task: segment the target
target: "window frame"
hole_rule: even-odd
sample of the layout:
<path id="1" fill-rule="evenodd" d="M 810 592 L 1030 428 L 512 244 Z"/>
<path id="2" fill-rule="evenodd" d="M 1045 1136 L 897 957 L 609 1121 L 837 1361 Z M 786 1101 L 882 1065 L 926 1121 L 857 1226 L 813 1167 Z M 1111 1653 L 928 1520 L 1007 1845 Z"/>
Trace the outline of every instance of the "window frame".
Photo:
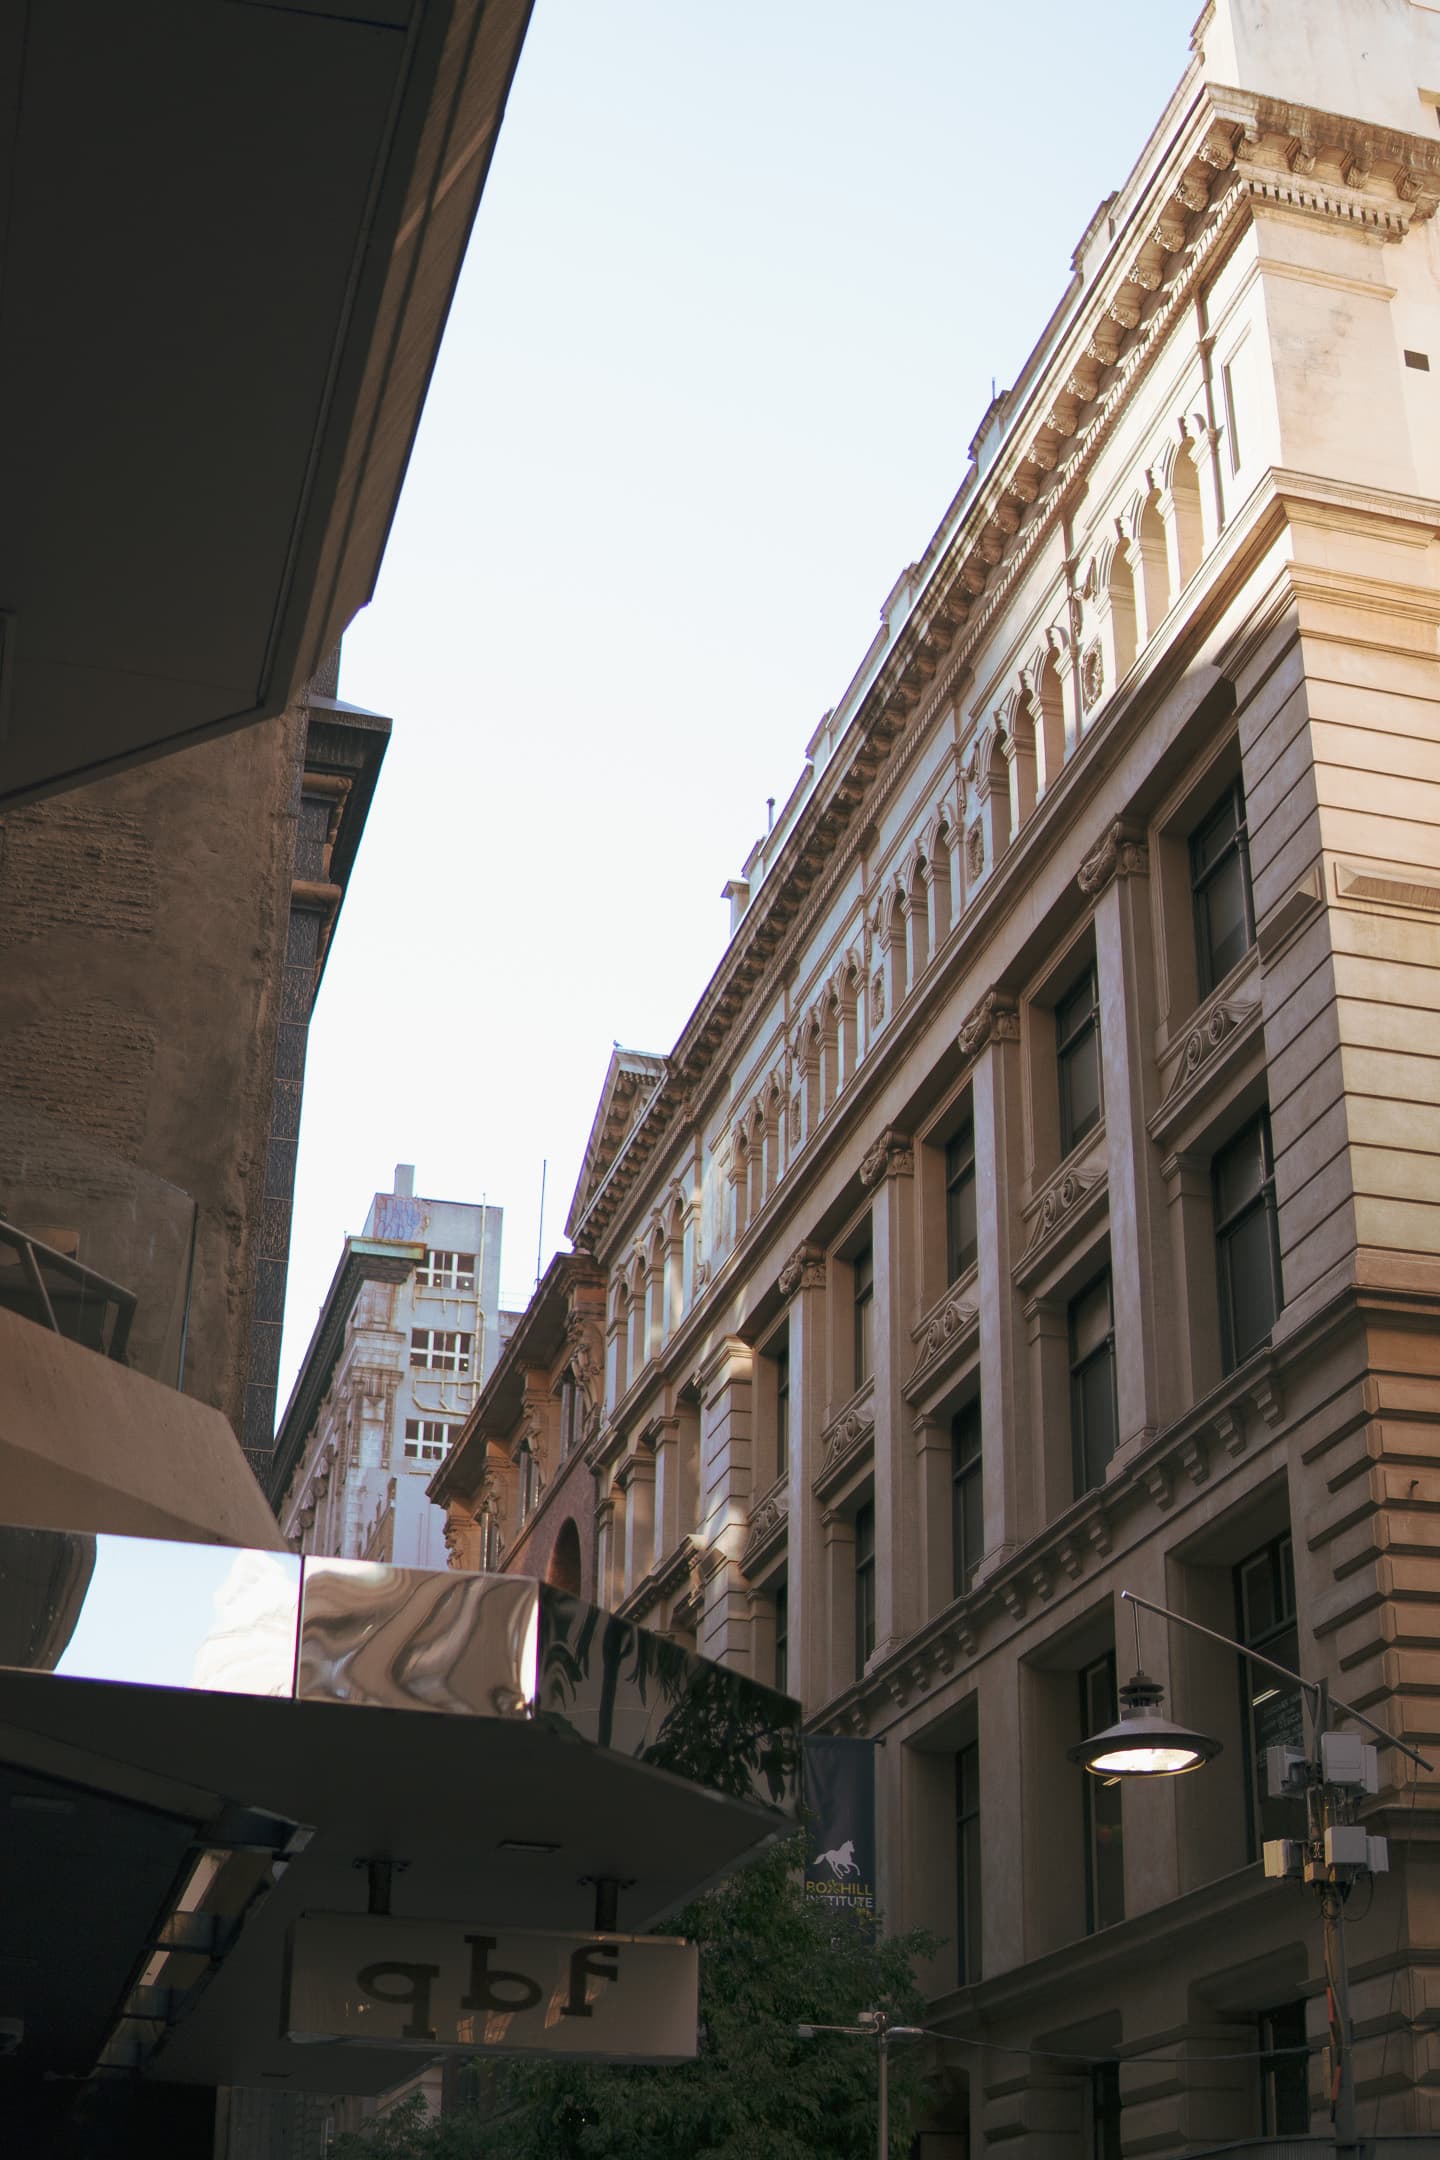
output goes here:
<path id="1" fill-rule="evenodd" d="M 1239 1558 L 1232 1567 L 1236 1639 L 1250 1649 L 1261 1651 L 1299 1670 L 1299 1621 L 1295 1579 L 1293 1531 L 1287 1527 Z M 1267 1723 L 1274 1732 L 1282 1719 L 1287 1737 L 1281 1744 L 1305 1745 L 1305 1722 L 1301 1690 L 1292 1691 L 1242 1657 L 1237 1659 L 1242 1747 L 1245 1779 L 1247 1855 L 1253 1861 L 1265 1837 L 1298 1834 L 1301 1827 L 1298 1804 L 1262 1790 L 1266 1762 L 1254 1713 L 1265 1701 L 1279 1700 Z M 1246 1588 L 1246 1577 L 1259 1566 L 1265 1568 L 1273 1616 L 1267 1625 L 1253 1625 Z M 1279 1809 L 1280 1815 L 1267 1820 L 1266 1809 Z"/>
<path id="2" fill-rule="evenodd" d="M 453 1444 L 453 1436 L 460 1430 L 463 1421 L 456 1419 L 439 1419 L 418 1416 L 405 1418 L 402 1436 L 402 1461 L 424 1464 L 436 1464 L 446 1459 Z M 437 1440 L 436 1434 L 445 1436 Z"/>
<path id="3" fill-rule="evenodd" d="M 477 1281 L 476 1254 L 456 1250 L 427 1248 L 424 1263 L 415 1270 L 416 1284 L 422 1287 L 474 1295 Z M 468 1261 L 468 1268 L 461 1266 Z M 449 1263 L 443 1267 L 437 1263 Z"/>
<path id="4" fill-rule="evenodd" d="M 409 1354 L 409 1366 L 414 1369 L 465 1376 L 470 1373 L 473 1350 L 473 1333 L 469 1331 L 412 1327 Z"/>

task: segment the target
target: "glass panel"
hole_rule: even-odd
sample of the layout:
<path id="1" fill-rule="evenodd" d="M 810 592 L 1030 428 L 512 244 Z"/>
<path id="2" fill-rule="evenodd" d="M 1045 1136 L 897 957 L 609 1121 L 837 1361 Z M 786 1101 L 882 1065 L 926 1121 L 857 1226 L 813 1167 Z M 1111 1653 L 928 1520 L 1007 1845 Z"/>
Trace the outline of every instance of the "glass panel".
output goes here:
<path id="1" fill-rule="evenodd" d="M 1297 2002 L 1262 2013 L 1258 2021 L 1261 2052 L 1261 2131 L 1266 2136 L 1306 2135 L 1310 2127 L 1305 2012 L 1303 2003 Z"/>
<path id="2" fill-rule="evenodd" d="M 855 1258 L 853 1264 L 854 1294 L 854 1384 L 858 1388 L 870 1378 L 873 1359 L 873 1256 L 871 1248 L 865 1247 Z"/>
<path id="3" fill-rule="evenodd" d="M 292 1692 L 301 1580 L 298 1555 L 170 1541 L 0 1527 L 0 1664 L 81 1679 L 287 1697 Z"/>
<path id="4" fill-rule="evenodd" d="M 776 1692 L 554 1588 L 540 1585 L 540 1643 L 537 1718 L 725 1795 L 779 1810 L 793 1820 L 799 1815 L 799 1707 Z"/>
<path id="5" fill-rule="evenodd" d="M 307 1558 L 304 1563 L 297 1693 L 303 1698 L 508 1718 L 530 1716 L 536 1692 L 538 1585 L 523 1578 L 468 1575 L 327 1558 Z"/>
<path id="6" fill-rule="evenodd" d="M 957 1975 L 960 1986 L 972 1984 L 981 1976 L 982 1894 L 978 1744 L 972 1743 L 956 1752 L 956 1799 Z"/>
<path id="7" fill-rule="evenodd" d="M 948 1280 L 954 1281 L 974 1263 L 977 1253 L 976 1181 L 973 1126 L 968 1122 L 948 1143 L 946 1151 L 946 1223 Z"/>
<path id="8" fill-rule="evenodd" d="M 958 1415 L 952 1425 L 952 1529 L 953 1595 L 960 1596 L 968 1589 L 983 1556 L 984 1538 L 980 1408 L 977 1403 Z"/>
<path id="9" fill-rule="evenodd" d="M 1218 1216 L 1224 1222 L 1259 1196 L 1264 1178 L 1264 1167 L 1259 1124 L 1255 1123 L 1248 1127 L 1215 1156 L 1214 1172 Z"/>

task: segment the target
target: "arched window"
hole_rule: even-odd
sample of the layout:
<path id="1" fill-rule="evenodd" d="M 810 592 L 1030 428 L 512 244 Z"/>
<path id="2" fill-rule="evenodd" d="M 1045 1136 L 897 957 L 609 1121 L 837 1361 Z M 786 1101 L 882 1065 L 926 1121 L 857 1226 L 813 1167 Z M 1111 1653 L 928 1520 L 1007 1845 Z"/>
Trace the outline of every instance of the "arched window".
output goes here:
<path id="1" fill-rule="evenodd" d="M 580 1540 L 577 1526 L 573 1518 L 567 1517 L 558 1533 L 547 1564 L 545 1579 L 549 1585 L 576 1597 L 581 1596 L 582 1564 Z"/>

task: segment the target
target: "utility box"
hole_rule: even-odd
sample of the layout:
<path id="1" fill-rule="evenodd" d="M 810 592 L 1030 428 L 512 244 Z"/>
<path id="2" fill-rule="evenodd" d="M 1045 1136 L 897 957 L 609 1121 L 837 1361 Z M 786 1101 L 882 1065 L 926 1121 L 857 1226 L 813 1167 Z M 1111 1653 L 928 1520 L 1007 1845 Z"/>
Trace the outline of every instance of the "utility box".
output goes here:
<path id="1" fill-rule="evenodd" d="M 1298 1794 L 1303 1791 L 1307 1761 L 1304 1751 L 1291 1746 L 1272 1744 L 1265 1749 L 1266 1791 L 1273 1796 L 1289 1793 Z"/>
<path id="2" fill-rule="evenodd" d="M 1321 1735 L 1321 1766 L 1325 1782 L 1370 1794 L 1378 1793 L 1378 1760 L 1376 1748 L 1356 1735 L 1327 1731 Z"/>
<path id="3" fill-rule="evenodd" d="M 1264 1872 L 1267 1878 L 1286 1879 L 1300 1876 L 1304 1849 L 1301 1841 L 1292 1839 L 1265 1840 L 1263 1849 Z"/>
<path id="4" fill-rule="evenodd" d="M 1325 1830 L 1324 1855 L 1327 1867 L 1348 1867 L 1365 1868 L 1369 1866 L 1369 1848 L 1372 1840 L 1360 1825 L 1331 1825 Z"/>
<path id="5" fill-rule="evenodd" d="M 1371 1873 L 1389 1872 L 1388 1838 L 1378 1835 L 1369 1835 L 1367 1839 L 1368 1851 L 1367 1867 Z"/>

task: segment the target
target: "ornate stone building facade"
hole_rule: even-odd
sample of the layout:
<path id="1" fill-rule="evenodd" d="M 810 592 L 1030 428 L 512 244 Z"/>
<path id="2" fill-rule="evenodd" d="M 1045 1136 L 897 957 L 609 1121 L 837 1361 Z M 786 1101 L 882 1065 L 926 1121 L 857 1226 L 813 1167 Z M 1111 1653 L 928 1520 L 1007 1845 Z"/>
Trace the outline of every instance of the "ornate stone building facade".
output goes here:
<path id="1" fill-rule="evenodd" d="M 810 742 L 801 782 L 733 887 L 729 950 L 669 1056 L 613 1067 L 567 1229 L 605 1293 L 604 1403 L 583 1447 L 597 1495 L 594 1559 L 601 1598 L 799 1695 L 814 1729 L 875 1739 L 887 1916 L 949 1938 L 927 1975 L 954 2138 L 1024 2154 L 1163 2153 L 1325 2123 L 1320 1928 L 1303 1891 L 1263 1880 L 1256 1848 L 1284 1819 L 1263 1781 L 1264 1744 L 1294 1734 L 1296 1702 L 1243 1677 L 1235 1655 L 1147 1621 L 1142 1660 L 1225 1752 L 1196 1777 L 1126 1788 L 1085 1779 L 1066 1749 L 1109 1720 L 1133 1647 L 1118 1631 L 1124 1587 L 1298 1663 L 1423 1749 L 1440 1728 L 1440 952 L 1440 239 L 1440 12 L 1418 0 L 1320 0 L 1300 12 L 1216 0 L 1198 23 L 1191 63 L 1129 178 L 1080 237 L 1071 285 L 1019 379 L 986 413 L 961 490 L 923 556 L 897 584 L 860 672 Z M 1350 1916 L 1361 2127 L 1437 2131 L 1435 1785 L 1386 1752 L 1371 1826 L 1391 1836 L 1391 1868 Z"/>

